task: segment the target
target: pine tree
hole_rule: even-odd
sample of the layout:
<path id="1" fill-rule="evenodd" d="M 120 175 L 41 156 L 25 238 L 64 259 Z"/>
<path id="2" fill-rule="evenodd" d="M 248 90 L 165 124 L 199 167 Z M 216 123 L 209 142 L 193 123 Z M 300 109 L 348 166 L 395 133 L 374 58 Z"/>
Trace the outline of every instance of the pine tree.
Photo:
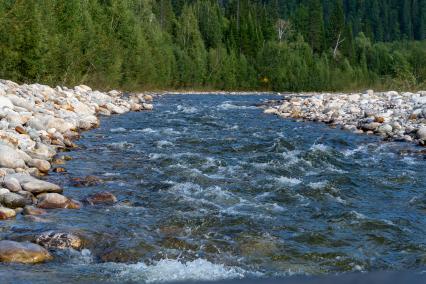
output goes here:
<path id="1" fill-rule="evenodd" d="M 309 20 L 307 30 L 307 40 L 315 52 L 321 53 L 324 49 L 325 45 L 325 36 L 324 23 L 322 7 L 320 0 L 309 0 L 309 4 L 308 9 Z"/>
<path id="2" fill-rule="evenodd" d="M 335 48 L 337 44 L 338 45 L 341 40 L 344 40 L 345 22 L 345 21 L 342 2 L 341 0 L 336 0 L 331 13 L 327 29 L 327 44 L 328 48 Z"/>

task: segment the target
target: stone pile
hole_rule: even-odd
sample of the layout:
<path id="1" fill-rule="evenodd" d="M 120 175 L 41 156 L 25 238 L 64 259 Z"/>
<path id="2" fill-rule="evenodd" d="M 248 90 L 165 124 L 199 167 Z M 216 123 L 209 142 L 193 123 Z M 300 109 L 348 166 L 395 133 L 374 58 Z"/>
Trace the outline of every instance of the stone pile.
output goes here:
<path id="1" fill-rule="evenodd" d="M 378 134 L 387 140 L 415 142 L 424 146 L 426 145 L 426 92 L 422 91 L 415 93 L 406 92 L 404 93 L 399 93 L 395 91 L 383 92 L 374 92 L 370 90 L 364 93 L 342 94 L 300 94 L 290 95 L 284 98 L 283 102 L 271 108 L 266 109 L 264 113 L 276 114 L 282 117 L 323 122 L 359 133 Z"/>
<path id="2" fill-rule="evenodd" d="M 47 209 L 77 209 L 82 206 L 80 202 L 62 195 L 63 191 L 61 187 L 39 178 L 51 171 L 51 164 L 58 152 L 67 148 L 75 147 L 74 140 L 79 137 L 79 131 L 93 128 L 99 125 L 98 115 L 122 114 L 131 111 L 152 110 L 152 96 L 144 94 L 138 94 L 126 95 L 117 91 L 104 92 L 94 91 L 89 87 L 83 85 L 73 88 L 59 87 L 53 88 L 39 84 L 27 85 L 19 85 L 10 81 L 0 80 L 0 220 L 10 219 L 21 213 L 25 215 L 43 215 Z M 0 261 L 13 261 L 31 263 L 50 259 L 50 254 L 35 244 L 17 243 L 9 241 L 0 241 Z M 26 260 L 25 255 L 29 256 Z"/>

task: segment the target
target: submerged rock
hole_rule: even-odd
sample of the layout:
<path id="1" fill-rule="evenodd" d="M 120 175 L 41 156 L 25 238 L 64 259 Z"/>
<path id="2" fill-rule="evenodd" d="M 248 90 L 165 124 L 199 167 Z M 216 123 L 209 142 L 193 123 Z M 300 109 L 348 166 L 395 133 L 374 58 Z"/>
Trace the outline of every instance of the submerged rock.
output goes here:
<path id="1" fill-rule="evenodd" d="M 43 262 L 48 261 L 53 259 L 52 255 L 48 251 L 42 247 L 36 244 L 25 242 L 21 243 L 12 241 L 2 240 L 0 243 L 0 262 L 22 263 L 26 264 L 30 264 Z"/>
<path id="2" fill-rule="evenodd" d="M 117 202 L 117 198 L 111 193 L 109 192 L 100 192 L 89 196 L 86 200 L 87 202 L 92 205 L 103 204 L 112 204 Z"/>
<path id="3" fill-rule="evenodd" d="M 35 206 L 25 206 L 22 213 L 24 215 L 31 215 L 33 216 L 46 214 L 46 211 L 44 209 L 33 207 Z"/>
<path id="4" fill-rule="evenodd" d="M 85 176 L 87 177 L 79 178 L 75 178 L 71 179 L 72 185 L 76 187 L 84 187 L 95 186 L 102 183 L 102 180 L 99 178 L 95 176 Z"/>
<path id="5" fill-rule="evenodd" d="M 46 248 L 65 249 L 72 248 L 77 250 L 83 248 L 83 240 L 78 236 L 70 233 L 64 232 L 47 231 L 37 236 L 35 242 L 40 245 Z"/>

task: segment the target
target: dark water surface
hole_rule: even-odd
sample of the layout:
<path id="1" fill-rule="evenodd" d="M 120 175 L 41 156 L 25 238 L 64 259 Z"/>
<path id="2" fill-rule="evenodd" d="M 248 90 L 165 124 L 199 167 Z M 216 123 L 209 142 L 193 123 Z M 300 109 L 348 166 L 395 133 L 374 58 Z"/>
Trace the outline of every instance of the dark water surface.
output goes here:
<path id="1" fill-rule="evenodd" d="M 255 105 L 275 96 L 218 96 L 177 95 L 157 98 L 154 112 L 131 113 L 103 119 L 101 128 L 85 133 L 79 143 L 80 149 L 69 153 L 74 159 L 66 164 L 67 174 L 52 174 L 49 179 L 64 185 L 66 195 L 80 200 L 97 191 L 106 190 L 113 192 L 120 201 L 114 206 L 87 206 L 80 210 L 54 210 L 37 220 L 22 218 L 2 223 L 0 238 L 19 239 L 52 229 L 66 230 L 85 236 L 88 242 L 84 251 L 55 251 L 55 261 L 46 264 L 29 266 L 13 265 L 0 265 L 0 278 L 17 283 L 40 282 L 89 282 L 93 281 L 148 282 L 182 279 L 200 279 L 209 280 L 227 278 L 285 276 L 295 274 L 335 274 L 358 271 L 397 270 L 422 270 L 426 263 L 426 162 L 424 154 L 410 153 L 421 149 L 405 143 L 384 143 L 377 137 L 356 135 L 319 124 L 297 122 L 263 114 Z M 84 188 L 70 187 L 70 178 L 93 175 L 105 180 L 101 185 Z"/>

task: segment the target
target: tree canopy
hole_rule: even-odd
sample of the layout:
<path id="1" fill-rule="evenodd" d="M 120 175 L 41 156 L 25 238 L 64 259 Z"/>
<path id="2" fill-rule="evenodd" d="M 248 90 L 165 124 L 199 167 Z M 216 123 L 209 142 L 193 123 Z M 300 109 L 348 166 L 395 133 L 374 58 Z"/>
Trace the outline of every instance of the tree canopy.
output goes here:
<path id="1" fill-rule="evenodd" d="M 129 90 L 183 88 L 249 89 L 292 91 L 357 89 L 371 87 L 422 88 L 426 83 L 426 0 L 256 0 L 88 0 L 82 1 L 42 0 L 38 1 L 4 0 L 0 4 L 0 77 L 21 82 L 35 82 L 71 85 L 85 83 L 101 88 L 120 88 Z"/>

